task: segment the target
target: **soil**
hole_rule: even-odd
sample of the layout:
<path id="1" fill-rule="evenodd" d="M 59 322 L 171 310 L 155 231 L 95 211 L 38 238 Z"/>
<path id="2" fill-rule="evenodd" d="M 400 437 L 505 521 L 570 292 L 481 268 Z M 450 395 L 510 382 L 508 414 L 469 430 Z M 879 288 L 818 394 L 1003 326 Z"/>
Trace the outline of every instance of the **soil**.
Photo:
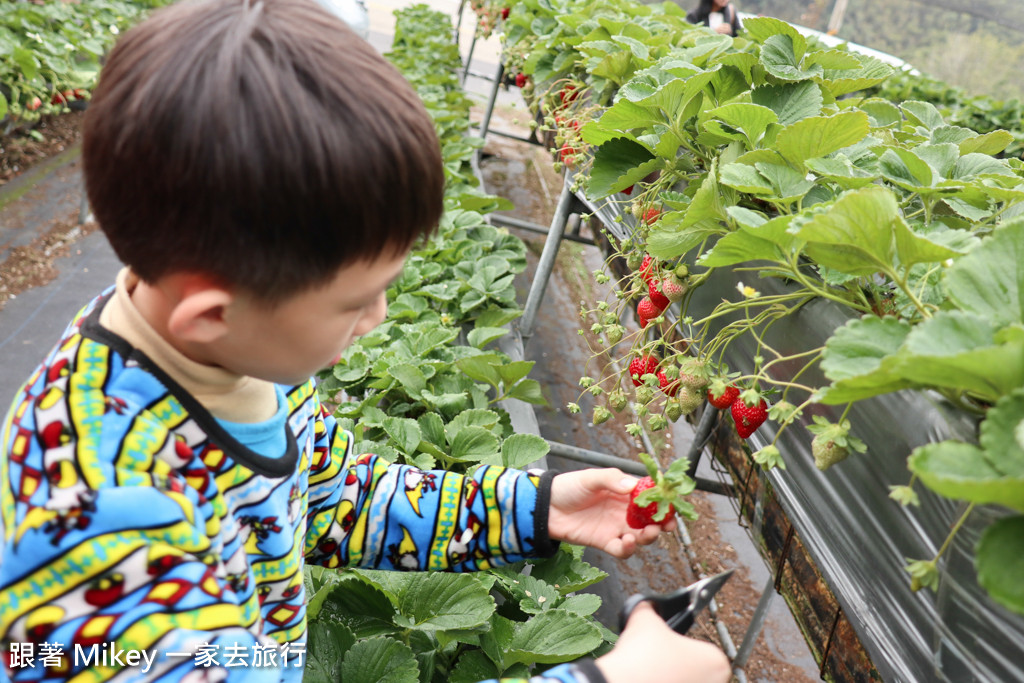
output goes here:
<path id="1" fill-rule="evenodd" d="M 46 284 L 57 276 L 55 260 L 67 254 L 68 246 L 96 229 L 95 221 L 79 225 L 78 212 L 70 212 L 52 220 L 30 244 L 11 248 L 0 266 L 0 310 L 11 299 L 28 289 Z M 0 138 L 0 190 L 12 180 L 31 171 L 34 167 L 69 149 L 79 142 L 83 112 L 73 112 L 58 116 L 47 116 L 34 128 L 43 139 L 24 133 L 16 133 Z"/>
<path id="2" fill-rule="evenodd" d="M 535 361 L 534 376 L 542 377 L 549 408 L 537 410 L 542 436 L 548 439 L 633 459 L 645 446 L 625 432 L 625 425 L 636 419 L 628 413 L 616 414 L 596 429 L 589 419 L 595 400 L 578 386 L 582 374 L 597 379 L 614 359 L 589 329 L 597 320 L 592 316 L 581 319 L 581 307 L 592 310 L 601 299 L 613 306 L 616 300 L 608 285 L 597 285 L 591 271 L 600 267 L 603 257 L 596 248 L 564 241 L 535 326 L 535 336 L 526 343 L 526 359 Z M 761 593 L 760 580 L 755 586 L 733 547 L 723 541 L 710 493 L 696 492 L 690 498 L 700 514 L 697 521 L 686 523 L 692 544 L 688 553 L 681 536 L 664 534 L 655 546 L 645 548 L 629 560 L 607 560 L 588 554 L 586 559 L 615 575 L 617 595 L 602 595 L 607 603 L 639 591 L 670 592 L 701 577 L 734 568 L 737 572 L 717 596 L 718 618 L 726 627 L 735 647 L 740 646 Z M 552 154 L 539 146 L 492 135 L 488 137 L 481 166 L 487 191 L 512 199 L 517 208 L 508 214 L 546 227 L 550 221 L 563 178 L 552 169 Z M 748 681 L 808 683 L 814 680 L 804 670 L 778 658 L 761 636 L 743 668 Z M 522 130 L 528 116 L 522 108 L 496 109 L 491 128 L 504 131 Z M 523 301 L 545 238 L 536 233 L 513 229 L 527 244 L 533 258 L 520 284 Z M 703 613 L 689 635 L 722 645 L 712 616 Z M 676 450 L 677 436 L 668 430 L 653 434 L 654 449 L 664 463 Z M 603 609 L 595 615 L 608 627 L 617 631 L 617 609 Z M 581 467 L 577 463 L 549 456 L 549 466 L 559 469 Z M 637 327 L 631 316 L 625 316 L 626 340 Z M 565 406 L 569 401 L 581 405 L 580 415 L 568 415 Z M 678 430 L 684 440 L 689 427 L 680 423 Z"/>
<path id="3" fill-rule="evenodd" d="M 41 161 L 45 160 L 77 143 L 80 137 L 81 123 L 85 112 L 73 112 L 57 116 L 45 116 L 35 128 L 41 139 L 26 132 L 13 133 L 8 136 L 0 136 L 0 187 Z"/>

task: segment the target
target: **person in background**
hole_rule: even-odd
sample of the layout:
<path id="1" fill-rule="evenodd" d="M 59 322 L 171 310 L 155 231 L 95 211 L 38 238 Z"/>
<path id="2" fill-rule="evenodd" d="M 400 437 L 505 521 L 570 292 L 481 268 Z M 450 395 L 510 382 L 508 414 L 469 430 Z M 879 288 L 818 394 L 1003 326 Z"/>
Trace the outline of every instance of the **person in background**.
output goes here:
<path id="1" fill-rule="evenodd" d="M 735 37 L 741 28 L 738 13 L 732 3 L 727 0 L 700 0 L 699 7 L 687 15 L 687 20 L 694 24 L 703 24 L 722 34 Z"/>

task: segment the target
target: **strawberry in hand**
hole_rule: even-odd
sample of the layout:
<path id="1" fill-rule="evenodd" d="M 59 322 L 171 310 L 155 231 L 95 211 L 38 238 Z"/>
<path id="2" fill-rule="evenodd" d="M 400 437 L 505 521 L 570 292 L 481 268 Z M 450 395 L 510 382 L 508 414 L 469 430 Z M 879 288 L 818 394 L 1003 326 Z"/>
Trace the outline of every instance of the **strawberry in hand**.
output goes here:
<path id="1" fill-rule="evenodd" d="M 685 458 L 676 459 L 662 474 L 651 456 L 640 452 L 639 456 L 649 474 L 638 481 L 631 494 L 631 500 L 626 513 L 627 523 L 631 528 L 640 529 L 650 525 L 663 524 L 667 521 L 673 519 L 676 512 L 689 519 L 696 519 L 696 509 L 683 497 L 695 490 L 695 482 L 686 474 L 690 462 Z"/>

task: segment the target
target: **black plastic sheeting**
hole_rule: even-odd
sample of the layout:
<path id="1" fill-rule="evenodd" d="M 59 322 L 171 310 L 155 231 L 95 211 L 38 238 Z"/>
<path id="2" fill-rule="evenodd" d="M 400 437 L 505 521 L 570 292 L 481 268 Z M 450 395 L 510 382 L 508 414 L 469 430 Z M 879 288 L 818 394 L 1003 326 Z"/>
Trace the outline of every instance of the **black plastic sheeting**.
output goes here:
<path id="1" fill-rule="evenodd" d="M 823 473 L 815 467 L 810 449 L 811 436 L 803 427 L 815 413 L 837 422 L 845 406 L 810 405 L 799 422 L 784 429 L 777 443 L 788 469 L 766 473 L 780 502 L 885 681 L 966 683 L 1024 681 L 1024 619 L 993 602 L 976 581 L 972 551 L 986 525 L 1013 512 L 997 506 L 976 507 L 939 564 L 942 579 L 938 592 L 910 590 L 910 577 L 905 571 L 906 558 L 931 560 L 966 506 L 938 496 L 917 484 L 921 507 L 904 508 L 888 497 L 890 485 L 906 485 L 911 478 L 905 462 L 913 447 L 949 438 L 972 442 L 976 440 L 976 422 L 933 392 L 904 391 L 856 402 L 848 414 L 855 435 L 868 445 L 867 453 L 853 455 Z M 771 326 L 763 338 L 767 345 L 786 355 L 822 346 L 833 330 L 850 319 L 852 312 L 820 298 Z M 740 280 L 767 295 L 786 292 L 787 284 L 749 271 L 740 273 L 720 268 L 694 293 L 687 313 L 696 320 L 709 313 L 721 300 L 740 301 L 738 286 Z M 724 358 L 730 369 L 750 373 L 757 348 L 752 335 L 744 335 L 730 343 Z M 772 442 L 778 425 L 768 420 L 748 441 L 752 452 Z M 799 380 L 804 385 L 825 386 L 824 377 L 809 370 Z M 779 379 L 788 380 L 807 360 L 799 359 L 793 367 L 779 367 Z M 799 405 L 807 394 L 793 394 L 791 402 Z"/>

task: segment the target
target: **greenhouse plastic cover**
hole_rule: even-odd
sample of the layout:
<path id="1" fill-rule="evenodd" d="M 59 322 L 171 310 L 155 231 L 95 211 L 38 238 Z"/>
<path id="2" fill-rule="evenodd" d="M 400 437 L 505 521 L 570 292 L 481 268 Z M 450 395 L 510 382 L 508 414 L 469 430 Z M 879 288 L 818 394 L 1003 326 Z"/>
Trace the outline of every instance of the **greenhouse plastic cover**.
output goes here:
<path id="1" fill-rule="evenodd" d="M 766 474 L 788 516 L 885 681 L 947 681 L 951 683 L 1024 681 L 1024 619 L 993 602 L 977 582 L 973 564 L 973 549 L 986 525 L 1012 511 L 994 505 L 975 509 L 940 562 L 941 582 L 937 593 L 924 589 L 914 594 L 910 589 L 910 578 L 904 569 L 908 559 L 932 559 L 965 506 L 937 496 L 918 484 L 921 506 L 904 508 L 888 497 L 890 485 L 906 485 L 911 477 L 905 462 L 913 447 L 949 438 L 975 442 L 976 426 L 968 414 L 950 407 L 940 396 L 925 392 L 903 391 L 853 403 L 849 416 L 854 434 L 867 444 L 867 453 L 857 454 L 821 473 L 813 463 L 809 436 L 799 423 L 788 426 L 777 442 L 787 467 Z M 833 330 L 850 319 L 846 310 L 820 298 L 770 327 L 763 341 L 784 355 L 822 346 Z M 759 279 L 756 272 L 737 273 L 719 269 L 694 294 L 688 311 L 695 319 L 707 314 L 723 299 L 737 301 L 740 278 L 765 294 L 784 293 L 786 285 L 775 279 Z M 753 335 L 744 335 L 730 343 L 725 361 L 732 370 L 750 371 L 756 350 Z M 838 422 L 844 406 L 815 405 L 804 411 L 802 422 L 809 425 L 813 413 Z M 772 442 L 777 425 L 769 420 L 748 441 L 752 452 Z M 801 383 L 822 387 L 827 381 L 808 372 L 801 376 Z M 792 377 L 793 366 L 781 371 Z"/>

